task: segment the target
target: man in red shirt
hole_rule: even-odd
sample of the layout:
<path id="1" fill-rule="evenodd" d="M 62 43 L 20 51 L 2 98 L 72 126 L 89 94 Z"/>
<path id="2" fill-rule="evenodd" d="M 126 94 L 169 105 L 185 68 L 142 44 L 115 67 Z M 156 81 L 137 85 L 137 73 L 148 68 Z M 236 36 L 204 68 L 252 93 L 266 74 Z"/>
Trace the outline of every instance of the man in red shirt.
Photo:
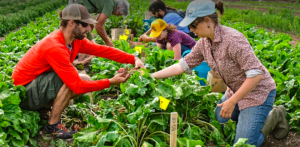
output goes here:
<path id="1" fill-rule="evenodd" d="M 21 101 L 20 106 L 23 109 L 34 111 L 38 110 L 40 112 L 46 114 L 41 118 L 49 119 L 48 124 L 43 127 L 43 136 L 50 137 L 55 136 L 56 138 L 67 139 L 71 139 L 74 132 L 67 129 L 62 125 L 60 119 L 62 111 L 67 107 L 69 100 L 88 92 L 102 90 L 109 87 L 112 85 L 116 85 L 126 81 L 129 77 L 129 75 L 119 74 L 110 79 L 105 79 L 94 81 L 93 82 L 89 76 L 78 74 L 72 63 L 78 53 L 83 53 L 109 59 L 122 63 L 126 63 L 135 64 L 136 69 L 144 66 L 140 59 L 132 55 L 112 47 L 99 45 L 85 39 L 88 25 L 96 23 L 96 21 L 91 19 L 87 9 L 83 6 L 78 4 L 73 4 L 66 7 L 60 14 L 62 20 L 60 23 L 60 29 L 53 32 L 32 47 L 23 57 L 19 62 L 14 70 L 12 76 L 15 85 L 22 85 L 26 87 L 26 99 Z M 52 108 L 50 117 L 45 113 L 52 105 Z"/>

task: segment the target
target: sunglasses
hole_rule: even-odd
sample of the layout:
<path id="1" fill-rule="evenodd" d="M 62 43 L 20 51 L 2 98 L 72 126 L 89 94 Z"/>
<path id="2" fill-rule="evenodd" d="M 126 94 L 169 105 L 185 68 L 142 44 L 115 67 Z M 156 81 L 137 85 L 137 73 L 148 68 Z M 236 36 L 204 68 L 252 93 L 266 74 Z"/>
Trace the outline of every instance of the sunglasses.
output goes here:
<path id="1" fill-rule="evenodd" d="M 90 24 L 77 20 L 75 20 L 73 21 L 77 24 L 81 24 L 83 26 L 81 27 L 86 27 Z"/>

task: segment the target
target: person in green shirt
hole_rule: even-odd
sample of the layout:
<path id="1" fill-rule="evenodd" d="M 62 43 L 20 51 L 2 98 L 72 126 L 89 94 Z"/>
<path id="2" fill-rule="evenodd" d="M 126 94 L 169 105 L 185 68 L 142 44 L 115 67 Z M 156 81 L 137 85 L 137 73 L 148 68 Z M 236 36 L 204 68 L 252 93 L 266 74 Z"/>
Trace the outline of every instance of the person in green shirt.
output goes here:
<path id="1" fill-rule="evenodd" d="M 108 17 L 112 15 L 120 16 L 121 15 L 127 16 L 129 13 L 129 4 L 127 0 L 69 0 L 69 5 L 74 3 L 78 3 L 84 6 L 88 9 L 89 13 L 98 13 L 97 23 L 96 26 L 90 24 L 90 28 L 88 28 L 90 32 L 95 28 L 100 37 L 101 37 L 107 46 L 112 46 L 113 48 L 113 45 L 107 34 L 105 30 L 104 24 Z M 78 61 L 74 62 L 75 65 L 82 63 L 84 66 L 87 62 L 88 64 L 94 56 L 91 56 L 87 57 L 87 55 L 79 55 Z"/>

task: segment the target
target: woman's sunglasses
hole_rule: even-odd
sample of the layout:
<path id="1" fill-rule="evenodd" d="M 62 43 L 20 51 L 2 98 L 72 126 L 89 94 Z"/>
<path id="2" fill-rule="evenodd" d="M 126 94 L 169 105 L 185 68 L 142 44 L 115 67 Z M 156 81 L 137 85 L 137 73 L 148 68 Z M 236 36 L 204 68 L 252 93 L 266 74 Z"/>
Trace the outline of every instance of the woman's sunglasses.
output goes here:
<path id="1" fill-rule="evenodd" d="M 81 27 L 86 27 L 90 24 L 77 20 L 75 20 L 73 21 L 77 24 L 81 24 L 83 26 Z"/>

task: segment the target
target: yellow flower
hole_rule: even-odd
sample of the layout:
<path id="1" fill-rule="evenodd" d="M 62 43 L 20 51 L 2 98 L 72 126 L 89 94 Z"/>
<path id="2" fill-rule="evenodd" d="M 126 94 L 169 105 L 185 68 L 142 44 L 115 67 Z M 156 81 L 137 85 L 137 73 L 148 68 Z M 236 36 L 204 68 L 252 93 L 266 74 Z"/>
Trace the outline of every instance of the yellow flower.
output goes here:
<path id="1" fill-rule="evenodd" d="M 127 20 L 124 20 L 123 24 L 124 22 L 124 24 L 127 23 Z"/>

